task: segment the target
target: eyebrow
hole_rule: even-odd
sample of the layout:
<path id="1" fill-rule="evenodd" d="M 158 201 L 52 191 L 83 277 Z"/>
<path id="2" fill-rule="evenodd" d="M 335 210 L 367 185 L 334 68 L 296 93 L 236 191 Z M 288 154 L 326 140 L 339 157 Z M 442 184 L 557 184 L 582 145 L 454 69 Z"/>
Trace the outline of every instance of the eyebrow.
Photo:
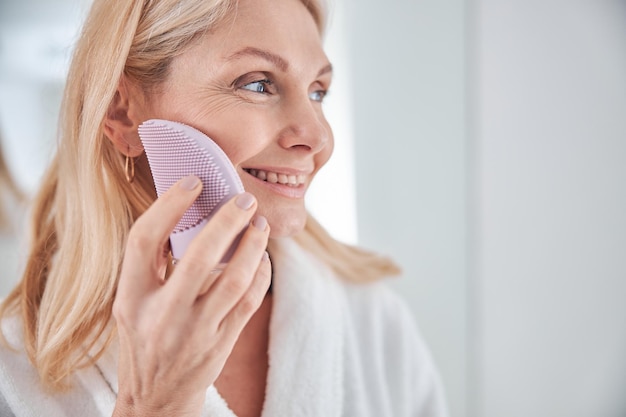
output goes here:
<path id="1" fill-rule="evenodd" d="M 264 50 L 252 47 L 246 47 L 238 51 L 227 57 L 227 60 L 234 60 L 242 58 L 248 56 L 255 56 L 263 59 L 269 62 L 284 72 L 288 71 L 289 64 L 280 56 Z"/>
<path id="2" fill-rule="evenodd" d="M 332 73 L 333 71 L 332 63 L 331 65 L 330 63 L 324 67 L 318 72 L 317 77 L 319 77 L 327 73 Z"/>
<path id="3" fill-rule="evenodd" d="M 285 73 L 289 68 L 289 63 L 283 58 L 271 52 L 253 47 L 246 47 L 232 54 L 226 58 L 228 61 L 239 59 L 248 56 L 255 56 L 264 59 L 278 68 Z M 332 72 L 332 64 L 329 63 L 318 72 L 317 77 L 327 73 Z"/>

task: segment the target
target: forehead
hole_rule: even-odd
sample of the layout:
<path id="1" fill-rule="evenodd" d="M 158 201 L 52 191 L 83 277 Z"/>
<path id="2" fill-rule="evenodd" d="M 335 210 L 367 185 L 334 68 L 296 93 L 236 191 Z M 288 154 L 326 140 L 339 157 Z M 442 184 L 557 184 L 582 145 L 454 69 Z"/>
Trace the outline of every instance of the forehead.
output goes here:
<path id="1" fill-rule="evenodd" d="M 243 48 L 254 48 L 268 51 L 284 57 L 289 61 L 305 58 L 310 61 L 315 60 L 326 60 L 322 46 L 321 35 L 313 17 L 301 0 L 239 0 L 232 11 L 215 27 L 202 37 L 196 46 L 200 55 L 209 54 L 211 58 L 223 60 L 228 58 Z"/>
<path id="2" fill-rule="evenodd" d="M 229 31 L 240 29 L 247 33 L 256 32 L 257 35 L 271 30 L 280 35 L 295 35 L 308 33 L 320 39 L 320 34 L 316 22 L 311 13 L 307 8 L 302 0 L 237 0 L 231 12 L 217 28 Z"/>

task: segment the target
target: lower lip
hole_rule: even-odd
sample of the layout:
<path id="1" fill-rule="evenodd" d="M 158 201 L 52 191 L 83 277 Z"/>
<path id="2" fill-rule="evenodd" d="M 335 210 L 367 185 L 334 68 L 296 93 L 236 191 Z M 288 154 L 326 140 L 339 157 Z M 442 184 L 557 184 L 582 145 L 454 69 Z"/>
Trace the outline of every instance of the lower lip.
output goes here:
<path id="1" fill-rule="evenodd" d="M 268 189 L 272 192 L 288 198 L 299 199 L 304 198 L 306 191 L 305 184 L 301 184 L 297 186 L 291 186 L 278 183 L 271 183 L 267 181 L 262 180 L 248 173 L 245 174 L 251 178 L 257 183 L 262 186 Z"/>

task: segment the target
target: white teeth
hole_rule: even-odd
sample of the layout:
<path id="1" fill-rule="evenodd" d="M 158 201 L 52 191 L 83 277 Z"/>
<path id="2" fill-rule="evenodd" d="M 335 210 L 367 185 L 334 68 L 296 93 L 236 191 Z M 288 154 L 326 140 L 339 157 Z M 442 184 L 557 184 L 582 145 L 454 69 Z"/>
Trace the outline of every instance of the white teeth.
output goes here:
<path id="1" fill-rule="evenodd" d="M 270 182 L 271 183 L 277 183 L 278 181 L 278 174 L 277 174 L 273 172 L 268 172 L 266 181 Z"/>
<path id="2" fill-rule="evenodd" d="M 250 169 L 246 171 L 261 180 L 276 184 L 276 183 L 285 185 L 294 186 L 298 186 L 305 183 L 306 179 L 306 175 L 301 174 L 297 175 L 291 175 L 255 169 Z"/>

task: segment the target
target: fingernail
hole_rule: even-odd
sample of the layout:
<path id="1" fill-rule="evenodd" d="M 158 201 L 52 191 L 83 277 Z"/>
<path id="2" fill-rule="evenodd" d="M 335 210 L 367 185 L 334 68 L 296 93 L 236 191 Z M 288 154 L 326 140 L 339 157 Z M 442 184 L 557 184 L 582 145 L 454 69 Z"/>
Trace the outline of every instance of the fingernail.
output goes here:
<path id="1" fill-rule="evenodd" d="M 270 257 L 269 259 L 269 253 L 266 251 L 265 250 L 262 256 L 262 260 L 265 261 L 269 261 Z"/>
<path id="2" fill-rule="evenodd" d="M 263 231 L 266 229 L 267 225 L 267 221 L 265 217 L 261 216 L 257 216 L 253 221 L 252 224 L 258 229 L 262 231 Z"/>
<path id="3" fill-rule="evenodd" d="M 243 210 L 246 210 L 250 208 L 254 203 L 254 196 L 249 193 L 245 192 L 239 195 L 238 195 L 235 202 L 237 206 Z"/>
<path id="4" fill-rule="evenodd" d="M 200 179 L 195 176 L 191 175 L 182 179 L 180 183 L 180 187 L 186 190 L 190 191 L 195 189 L 200 183 Z"/>

